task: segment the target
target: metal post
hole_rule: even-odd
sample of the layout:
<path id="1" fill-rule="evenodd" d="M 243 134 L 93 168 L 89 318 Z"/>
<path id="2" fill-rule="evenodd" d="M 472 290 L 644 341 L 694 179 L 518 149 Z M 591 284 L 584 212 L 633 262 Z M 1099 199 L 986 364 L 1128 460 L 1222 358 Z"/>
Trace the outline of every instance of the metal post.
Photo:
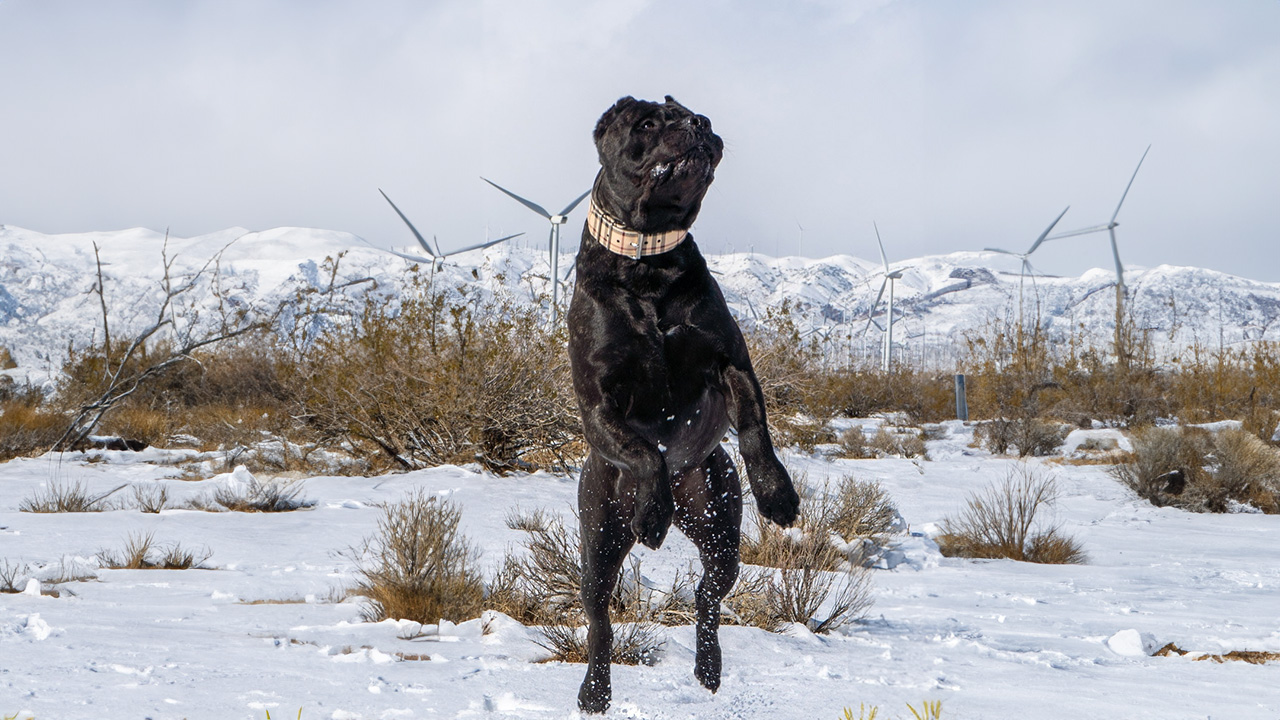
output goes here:
<path id="1" fill-rule="evenodd" d="M 966 383 L 965 374 L 955 374 L 955 387 L 956 409 L 957 419 L 963 421 L 969 421 L 966 394 Z"/>
<path id="2" fill-rule="evenodd" d="M 553 220 L 554 231 L 552 235 L 550 263 L 551 293 L 551 326 L 553 333 L 558 326 L 558 266 L 560 225 Z"/>

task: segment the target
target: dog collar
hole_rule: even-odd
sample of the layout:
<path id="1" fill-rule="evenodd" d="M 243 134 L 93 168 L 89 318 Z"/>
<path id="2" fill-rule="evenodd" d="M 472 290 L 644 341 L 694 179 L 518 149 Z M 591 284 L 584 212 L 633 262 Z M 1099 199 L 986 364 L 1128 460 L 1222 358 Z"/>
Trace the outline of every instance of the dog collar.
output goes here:
<path id="1" fill-rule="evenodd" d="M 687 230 L 675 230 L 654 234 L 646 234 L 625 228 L 623 223 L 602 210 L 596 203 L 593 195 L 590 200 L 586 224 L 588 232 L 602 245 L 614 253 L 634 258 L 665 253 L 677 247 L 689 234 Z"/>

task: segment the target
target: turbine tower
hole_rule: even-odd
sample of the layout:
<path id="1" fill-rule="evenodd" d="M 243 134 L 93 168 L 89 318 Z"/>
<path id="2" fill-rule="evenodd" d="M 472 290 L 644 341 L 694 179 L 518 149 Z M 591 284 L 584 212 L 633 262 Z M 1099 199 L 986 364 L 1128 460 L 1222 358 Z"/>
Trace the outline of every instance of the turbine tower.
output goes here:
<path id="1" fill-rule="evenodd" d="M 903 269 L 891 271 L 888 263 L 886 254 L 878 230 L 878 226 L 873 222 L 883 266 L 883 280 L 878 294 L 869 311 L 868 322 L 863 331 L 864 336 L 873 323 L 874 312 L 885 292 L 886 286 L 888 287 L 887 318 L 886 325 L 884 329 L 884 341 L 882 351 L 882 371 L 886 372 L 890 370 L 892 361 L 894 288 L 896 280 L 901 278 Z"/>
<path id="2" fill-rule="evenodd" d="M 1035 271 L 1029 261 L 1029 257 L 1046 240 L 1048 235 L 1065 214 L 1070 206 L 1067 207 L 1038 237 L 1025 253 L 1018 253 L 1002 249 L 987 247 L 984 251 L 1009 255 L 1021 259 L 1021 271 L 1019 289 L 1019 324 L 1022 325 L 1023 307 L 1023 288 L 1028 271 L 1032 273 L 1033 285 L 1035 284 Z"/>
<path id="3" fill-rule="evenodd" d="M 465 247 L 448 253 L 441 251 L 437 240 L 433 235 L 434 249 L 430 245 L 407 217 L 380 188 L 379 191 L 396 213 L 411 231 L 419 244 L 425 251 L 429 257 L 416 256 L 391 250 L 386 251 L 405 259 L 430 264 L 434 271 L 437 263 L 442 263 L 447 257 L 472 250 L 482 249 L 514 238 L 524 234 L 519 233 Z"/>
<path id="4" fill-rule="evenodd" d="M 1123 361 L 1124 355 L 1122 322 L 1124 317 L 1124 307 L 1126 292 L 1124 277 L 1124 270 L 1118 250 L 1115 229 L 1119 224 L 1117 218 L 1124 201 L 1151 146 L 1147 146 L 1108 223 L 1072 231 L 1046 238 L 1050 240 L 1105 231 L 1109 232 L 1116 272 L 1116 299 L 1115 348 L 1118 361 Z"/>
<path id="5" fill-rule="evenodd" d="M 559 274 L 558 269 L 560 226 L 567 223 L 569 214 L 591 191 L 585 192 L 570 203 L 559 213 L 554 215 L 550 213 L 540 205 L 517 195 L 485 178 L 481 177 L 484 181 L 546 219 L 550 221 L 549 248 L 550 280 L 552 289 L 551 308 L 552 318 L 551 325 L 553 329 L 558 325 Z"/>

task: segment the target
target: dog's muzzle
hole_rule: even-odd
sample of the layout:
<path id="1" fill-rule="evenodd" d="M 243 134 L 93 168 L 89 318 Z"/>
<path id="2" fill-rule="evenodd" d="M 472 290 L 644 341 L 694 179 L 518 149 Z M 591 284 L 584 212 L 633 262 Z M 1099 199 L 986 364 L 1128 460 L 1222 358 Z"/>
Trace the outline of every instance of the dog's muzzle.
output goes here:
<path id="1" fill-rule="evenodd" d="M 638 259 L 641 257 L 666 253 L 677 247 L 689 234 L 687 230 L 675 230 L 654 234 L 646 234 L 628 229 L 621 222 L 604 211 L 598 206 L 593 195 L 589 204 L 587 219 L 587 230 L 599 243 L 614 253 Z"/>

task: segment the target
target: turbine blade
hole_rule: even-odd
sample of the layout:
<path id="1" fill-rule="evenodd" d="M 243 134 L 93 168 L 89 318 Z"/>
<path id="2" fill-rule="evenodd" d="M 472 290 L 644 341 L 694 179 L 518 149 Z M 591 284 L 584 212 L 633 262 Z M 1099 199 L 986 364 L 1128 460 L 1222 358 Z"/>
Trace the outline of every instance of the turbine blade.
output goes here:
<path id="1" fill-rule="evenodd" d="M 1148 145 L 1141 158 L 1116 208 L 1111 218 L 1110 224 L 1114 226 L 1117 217 L 1123 203 L 1140 169 L 1141 165 L 1150 149 L 1151 145 Z"/>
<path id="2" fill-rule="evenodd" d="M 433 234 L 433 243 L 435 247 L 436 253 L 438 256 L 443 257 L 444 253 L 441 252 L 437 236 Z"/>
<path id="3" fill-rule="evenodd" d="M 408 254 L 389 249 L 384 249 L 385 251 L 402 258 L 408 260 L 421 263 L 430 264 L 434 261 L 435 258 L 426 258 Z"/>
<path id="4" fill-rule="evenodd" d="M 995 248 L 991 248 L 989 247 L 984 249 L 985 252 L 991 252 L 1004 254 L 1018 256 L 1019 254 L 1011 251 Z"/>
<path id="5" fill-rule="evenodd" d="M 591 193 L 591 190 L 589 189 L 569 204 L 561 211 L 560 215 L 565 216 L 569 215 L 577 205 Z"/>
<path id="6" fill-rule="evenodd" d="M 522 235 L 523 232 L 496 239 L 483 242 L 452 251 L 441 255 L 441 257 L 446 257 L 459 254 L 473 250 L 486 248 Z"/>
<path id="7" fill-rule="evenodd" d="M 436 253 L 431 248 L 417 229 L 405 215 L 380 188 L 379 191 L 397 214 L 408 227 L 419 243 L 431 257 L 436 257 Z"/>
<path id="8" fill-rule="evenodd" d="M 873 220 L 873 226 L 875 230 L 880 253 L 886 274 L 889 270 L 889 266 L 883 244 L 878 231 L 878 226 Z"/>
<path id="9" fill-rule="evenodd" d="M 1059 215 L 1041 234 L 1027 252 L 1027 255 L 1032 254 L 1046 239 L 1048 235 L 1069 209 L 1069 205 Z"/>
<path id="10" fill-rule="evenodd" d="M 875 310 L 883 296 L 886 287 L 889 282 L 889 277 L 886 275 L 883 281 L 876 299 L 871 306 L 869 313 L 867 326 L 863 328 L 864 336 L 871 326 Z"/>
<path id="11" fill-rule="evenodd" d="M 1109 229 L 1110 225 L 1099 225 L 1062 233 L 1044 238 L 1046 240 L 1053 240 L 1105 231 Z"/>
<path id="12" fill-rule="evenodd" d="M 553 216 L 541 206 L 533 202 L 519 196 L 485 178 L 481 177 L 484 181 L 520 203 L 544 217 L 549 219 Z"/>

